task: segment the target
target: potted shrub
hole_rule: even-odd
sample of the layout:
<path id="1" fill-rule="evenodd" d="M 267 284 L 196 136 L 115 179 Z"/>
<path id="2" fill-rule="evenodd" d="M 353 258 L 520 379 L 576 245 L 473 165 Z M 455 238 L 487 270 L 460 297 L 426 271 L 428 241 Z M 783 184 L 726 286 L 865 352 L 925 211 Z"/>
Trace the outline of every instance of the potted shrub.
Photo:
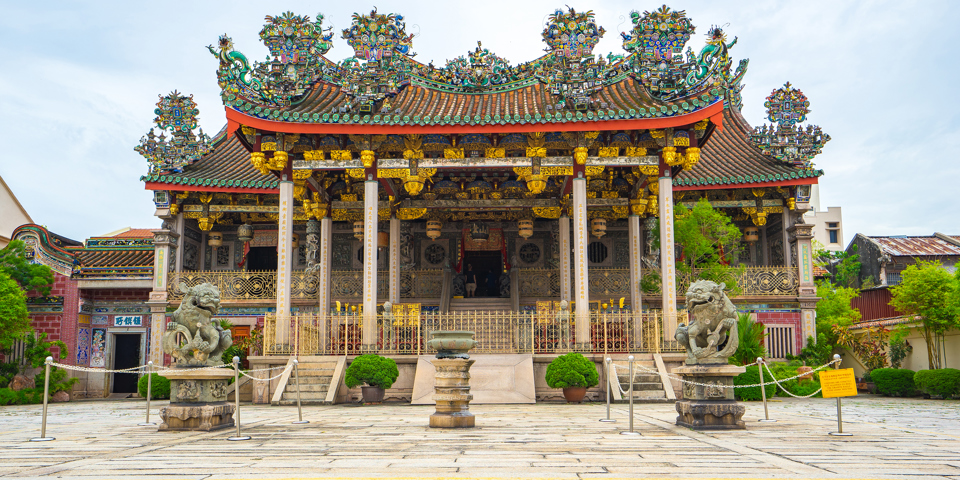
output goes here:
<path id="1" fill-rule="evenodd" d="M 385 389 L 390 388 L 396 380 L 399 374 L 398 369 L 394 360 L 374 354 L 356 356 L 347 369 L 345 375 L 345 383 L 350 389 L 362 385 L 362 396 L 364 404 L 378 404 L 383 401 Z"/>
<path id="2" fill-rule="evenodd" d="M 546 382 L 550 388 L 559 388 L 563 390 L 563 394 L 568 403 L 578 403 L 582 401 L 588 388 L 598 385 L 599 377 L 595 364 L 579 353 L 569 353 L 556 358 L 548 365 L 545 376 Z"/>

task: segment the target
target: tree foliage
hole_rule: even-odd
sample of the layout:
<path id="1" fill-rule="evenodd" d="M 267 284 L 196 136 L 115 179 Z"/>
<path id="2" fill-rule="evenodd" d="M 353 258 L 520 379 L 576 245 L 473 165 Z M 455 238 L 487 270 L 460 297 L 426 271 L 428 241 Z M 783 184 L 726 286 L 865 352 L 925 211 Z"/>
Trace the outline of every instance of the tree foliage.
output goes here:
<path id="1" fill-rule="evenodd" d="M 930 262 L 918 260 L 917 264 L 908 266 L 901 274 L 901 283 L 891 289 L 892 299 L 889 305 L 906 314 L 920 316 L 922 320 L 922 333 L 926 341 L 929 365 L 930 369 L 939 369 L 943 364 L 945 353 L 943 349 L 943 336 L 947 330 L 960 327 L 960 274 L 952 275 L 938 262 Z"/>
<path id="2" fill-rule="evenodd" d="M 545 378 L 546 382 L 550 388 L 584 387 L 589 388 L 598 385 L 599 377 L 595 364 L 579 353 L 573 352 L 555 358 L 548 366 L 545 373 Z"/>
<path id="3" fill-rule="evenodd" d="M 681 252 L 677 260 L 677 270 L 687 274 L 695 272 L 699 278 L 726 283 L 728 294 L 734 297 L 741 292 L 735 277 L 740 268 L 729 266 L 733 259 L 737 257 L 741 248 L 740 242 L 742 234 L 729 217 L 713 208 L 705 198 L 701 198 L 692 209 L 687 209 L 683 204 L 678 204 L 675 209 L 674 228 L 675 243 L 681 247 Z M 659 223 L 653 231 L 653 248 L 660 248 Z"/>
<path id="4" fill-rule="evenodd" d="M 49 295 L 54 279 L 52 271 L 45 265 L 32 263 L 27 259 L 25 242 L 18 240 L 13 240 L 6 247 L 0 250 L 0 269 L 16 282 L 26 291 L 36 291 L 43 295 Z"/>
<path id="5" fill-rule="evenodd" d="M 765 325 L 760 322 L 754 321 L 750 314 L 745 312 L 742 312 L 738 314 L 737 326 L 739 339 L 739 344 L 737 349 L 733 355 L 728 359 L 730 363 L 738 365 L 744 365 L 752 363 L 759 357 L 765 357 L 767 353 L 764 343 L 765 331 Z"/>
<path id="6" fill-rule="evenodd" d="M 30 321 L 26 304 L 26 296 L 16 281 L 11 278 L 4 271 L 0 270 L 0 349 L 9 348 L 13 342 L 31 331 Z"/>
<path id="7" fill-rule="evenodd" d="M 816 331 L 824 334 L 824 340 L 831 346 L 839 346 L 838 336 L 835 327 L 846 328 L 860 321 L 862 317 L 859 311 L 851 306 L 851 300 L 859 295 L 858 289 L 834 285 L 828 282 L 820 281 L 817 287 L 817 294 L 820 299 L 817 304 L 816 311 Z"/>

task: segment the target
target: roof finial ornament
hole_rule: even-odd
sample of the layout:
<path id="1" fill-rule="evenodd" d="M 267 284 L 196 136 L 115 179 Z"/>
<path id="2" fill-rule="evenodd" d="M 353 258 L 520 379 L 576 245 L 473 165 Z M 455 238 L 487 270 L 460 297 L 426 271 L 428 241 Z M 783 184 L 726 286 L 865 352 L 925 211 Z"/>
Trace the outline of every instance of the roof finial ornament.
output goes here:
<path id="1" fill-rule="evenodd" d="M 175 90 L 166 96 L 161 96 L 154 111 L 157 116 L 153 121 L 161 131 L 159 137 L 155 136 L 153 127 L 134 149 L 148 160 L 151 174 L 170 172 L 181 172 L 184 167 L 198 160 L 211 150 L 209 137 L 200 128 L 196 134 L 192 131 L 198 127 L 197 119 L 199 112 L 192 95 L 184 96 Z M 169 142 L 163 133 L 168 130 L 171 134 Z"/>
<path id="2" fill-rule="evenodd" d="M 815 125 L 809 125 L 805 128 L 799 124 L 807 119 L 810 103 L 802 91 L 793 87 L 790 82 L 786 82 L 783 87 L 773 90 L 764 103 L 768 120 L 776 124 L 757 126 L 751 136 L 753 143 L 767 155 L 803 168 L 813 168 L 812 159 L 821 152 L 823 147 L 831 138 Z"/>

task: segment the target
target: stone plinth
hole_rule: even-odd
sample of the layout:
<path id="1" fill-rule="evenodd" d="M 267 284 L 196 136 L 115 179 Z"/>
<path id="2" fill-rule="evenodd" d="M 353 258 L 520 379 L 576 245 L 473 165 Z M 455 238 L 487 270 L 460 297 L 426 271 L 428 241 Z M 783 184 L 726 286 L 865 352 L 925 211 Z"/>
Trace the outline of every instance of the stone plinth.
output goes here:
<path id="1" fill-rule="evenodd" d="M 234 426 L 234 416 L 235 406 L 226 402 L 228 381 L 235 375 L 232 370 L 216 369 L 176 368 L 177 369 L 159 374 L 171 380 L 171 400 L 170 405 L 160 410 L 161 424 L 158 431 L 210 431 Z"/>
<path id="2" fill-rule="evenodd" d="M 689 365 L 673 369 L 673 373 L 683 376 L 682 399 L 676 402 L 678 416 L 675 424 L 697 430 L 746 429 L 742 418 L 746 408 L 735 400 L 733 385 L 733 378 L 746 371 L 744 367 L 731 365 Z"/>
<path id="3" fill-rule="evenodd" d="M 469 411 L 469 403 L 473 397 L 470 393 L 470 377 L 469 368 L 476 360 L 456 358 L 442 359 L 433 359 L 433 364 L 436 369 L 435 384 L 435 393 L 432 398 L 436 401 L 436 412 L 430 416 L 429 426 L 436 428 L 470 428 L 475 426 L 475 418 Z"/>

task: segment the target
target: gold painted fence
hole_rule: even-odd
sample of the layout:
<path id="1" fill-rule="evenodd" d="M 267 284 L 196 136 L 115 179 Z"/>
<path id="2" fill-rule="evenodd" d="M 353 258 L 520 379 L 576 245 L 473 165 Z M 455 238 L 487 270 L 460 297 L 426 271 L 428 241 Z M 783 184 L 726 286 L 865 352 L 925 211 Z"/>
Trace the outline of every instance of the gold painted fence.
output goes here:
<path id="1" fill-rule="evenodd" d="M 362 334 L 363 316 L 353 313 L 337 315 L 295 314 L 279 318 L 271 313 L 265 320 L 264 353 L 268 355 L 354 355 L 362 353 L 374 353 L 394 355 L 432 355 L 437 352 L 426 345 L 433 332 L 443 330 L 472 330 L 478 343 L 472 353 L 535 353 L 540 354 L 578 352 L 585 353 L 651 353 L 683 351 L 675 340 L 664 341 L 662 331 L 663 319 L 660 311 L 650 311 L 638 315 L 627 312 L 604 313 L 590 312 L 589 338 L 581 340 L 577 338 L 575 318 L 563 314 L 511 313 L 490 312 L 424 313 L 417 315 L 377 315 L 375 335 L 366 346 Z M 678 314 L 678 323 L 687 323 L 686 311 Z"/>

